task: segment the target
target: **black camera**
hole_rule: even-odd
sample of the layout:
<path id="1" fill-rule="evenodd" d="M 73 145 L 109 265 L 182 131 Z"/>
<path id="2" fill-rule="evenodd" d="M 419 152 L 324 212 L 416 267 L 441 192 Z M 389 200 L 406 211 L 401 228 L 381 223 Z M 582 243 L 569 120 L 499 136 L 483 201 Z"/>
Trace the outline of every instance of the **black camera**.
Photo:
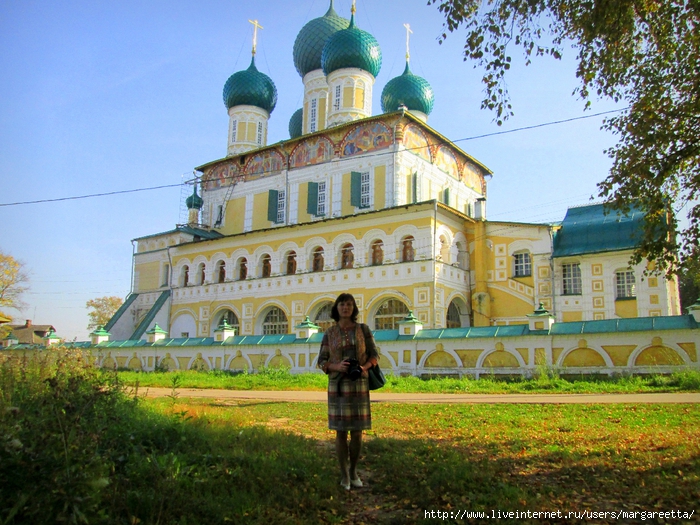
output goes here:
<path id="1" fill-rule="evenodd" d="M 361 368 L 358 360 L 353 358 L 349 358 L 345 360 L 348 364 L 348 369 L 346 373 L 347 377 L 354 382 L 362 376 L 362 368 Z"/>

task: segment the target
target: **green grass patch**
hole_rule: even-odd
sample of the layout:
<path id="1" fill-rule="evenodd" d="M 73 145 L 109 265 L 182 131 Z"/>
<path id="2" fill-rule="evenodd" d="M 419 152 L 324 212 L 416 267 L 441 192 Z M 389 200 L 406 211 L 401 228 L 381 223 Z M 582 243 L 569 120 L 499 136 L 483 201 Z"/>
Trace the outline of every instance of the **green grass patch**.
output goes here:
<path id="1" fill-rule="evenodd" d="M 453 405 L 373 404 L 373 430 L 367 432 L 360 471 L 366 487 L 347 493 L 339 487 L 332 433 L 326 427 L 326 404 L 235 400 L 189 400 L 178 395 L 154 399 L 133 398 L 125 393 L 120 375 L 98 371 L 79 352 L 37 352 L 27 359 L 0 357 L 0 523 L 11 525 L 29 523 L 160 524 L 220 524 L 423 523 L 426 511 L 555 510 L 694 510 L 700 497 L 700 411 L 696 405 Z M 462 523 L 467 521 L 441 518 L 442 523 Z"/>
<path id="2" fill-rule="evenodd" d="M 570 376 L 563 378 L 550 372 L 543 372 L 532 378 L 501 378 L 490 376 L 478 379 L 462 378 L 445 378 L 435 377 L 426 379 L 412 376 L 403 377 L 387 375 L 387 383 L 381 392 L 411 393 L 517 394 L 530 393 L 572 393 L 583 394 L 606 393 L 640 393 L 700 391 L 700 371 L 687 370 L 666 375 L 600 377 Z M 236 373 L 224 371 L 195 371 L 151 372 L 118 371 L 119 380 L 131 386 L 171 388 L 175 386 L 182 388 L 222 389 L 239 390 L 307 390 L 324 391 L 327 386 L 327 378 L 321 373 L 293 374 L 286 368 L 266 368 L 256 373 Z"/>

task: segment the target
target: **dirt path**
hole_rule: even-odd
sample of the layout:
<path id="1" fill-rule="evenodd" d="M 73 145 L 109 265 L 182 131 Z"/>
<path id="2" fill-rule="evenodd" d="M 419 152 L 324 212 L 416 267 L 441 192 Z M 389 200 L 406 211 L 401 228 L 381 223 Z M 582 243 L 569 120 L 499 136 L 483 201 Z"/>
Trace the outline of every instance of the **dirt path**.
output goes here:
<path id="1" fill-rule="evenodd" d="M 460 394 L 408 394 L 375 392 L 370 395 L 373 403 L 444 403 L 489 404 L 502 403 L 525 404 L 594 404 L 627 403 L 700 403 L 700 393 L 652 393 L 630 394 Z M 323 402 L 327 401 L 326 392 L 318 391 L 263 391 L 177 388 L 176 391 L 179 399 L 188 398 L 235 399 L 248 400 L 263 400 L 285 402 Z M 148 397 L 165 397 L 173 394 L 173 390 L 169 388 L 140 387 L 139 394 Z"/>

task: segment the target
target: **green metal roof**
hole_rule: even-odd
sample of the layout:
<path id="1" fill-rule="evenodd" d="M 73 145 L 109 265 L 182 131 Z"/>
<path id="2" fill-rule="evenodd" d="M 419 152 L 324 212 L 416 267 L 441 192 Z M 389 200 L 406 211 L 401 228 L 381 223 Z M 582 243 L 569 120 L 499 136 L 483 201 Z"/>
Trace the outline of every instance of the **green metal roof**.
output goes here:
<path id="1" fill-rule="evenodd" d="M 131 293 L 122 304 L 112 317 L 107 323 L 104 327 L 104 330 L 109 331 L 116 323 L 120 318 L 129 308 L 134 301 L 135 301 L 139 294 L 135 293 Z"/>
<path id="2" fill-rule="evenodd" d="M 603 204 L 597 204 L 568 209 L 560 230 L 556 232 L 554 239 L 553 257 L 560 257 L 633 249 L 639 244 L 645 214 L 639 209 L 632 209 L 628 215 L 622 215 Z"/>
<path id="3" fill-rule="evenodd" d="M 555 323 L 550 330 L 550 335 L 568 335 L 602 333 L 669 330 L 690 329 L 697 329 L 698 325 L 692 316 L 688 315 L 683 315 L 679 316 L 655 317 L 647 317 L 624 319 L 617 319 L 590 321 L 559 323 Z"/>
<path id="4" fill-rule="evenodd" d="M 409 110 L 419 111 L 429 115 L 433 108 L 434 100 L 434 94 L 431 86 L 424 78 L 414 75 L 410 70 L 408 60 L 403 74 L 390 80 L 385 86 L 381 95 L 381 106 L 383 112 L 391 112 L 397 110 L 400 106 L 404 106 Z"/>
<path id="5" fill-rule="evenodd" d="M 321 58 L 323 49 L 329 37 L 340 30 L 348 28 L 349 22 L 348 20 L 340 16 L 335 12 L 332 0 L 331 0 L 329 9 L 324 16 L 309 21 L 301 30 L 296 38 L 293 49 L 293 57 L 295 66 L 297 70 L 302 78 L 308 73 L 321 68 Z"/>
<path id="6" fill-rule="evenodd" d="M 249 105 L 262 108 L 271 113 L 275 108 L 277 101 L 277 89 L 271 79 L 266 75 L 258 71 L 255 65 L 254 55 L 247 70 L 237 72 L 230 76 L 225 85 L 223 91 L 223 99 L 227 109 L 240 105 Z"/>
<path id="7" fill-rule="evenodd" d="M 301 108 L 294 112 L 290 119 L 288 128 L 289 130 L 290 138 L 293 139 L 299 137 L 303 134 L 303 109 Z"/>
<path id="8" fill-rule="evenodd" d="M 146 330 L 170 295 L 170 290 L 165 290 L 160 295 L 144 318 L 131 336 L 129 340 L 139 340 L 146 331 Z"/>
<path id="9" fill-rule="evenodd" d="M 321 62 L 324 74 L 328 75 L 334 71 L 345 68 L 358 68 L 368 72 L 376 78 L 381 68 L 382 62 L 381 50 L 375 38 L 369 33 L 355 26 L 353 14 L 348 28 L 336 32 L 327 41 L 323 49 Z"/>

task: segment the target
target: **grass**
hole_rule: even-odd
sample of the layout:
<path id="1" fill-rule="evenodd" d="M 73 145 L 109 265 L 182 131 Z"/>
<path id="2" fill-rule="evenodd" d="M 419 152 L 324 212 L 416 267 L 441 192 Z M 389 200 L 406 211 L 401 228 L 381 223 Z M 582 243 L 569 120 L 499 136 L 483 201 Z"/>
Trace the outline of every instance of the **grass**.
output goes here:
<path id="1" fill-rule="evenodd" d="M 517 394 L 530 393 L 624 393 L 700 391 L 700 371 L 686 370 L 668 375 L 630 376 L 620 376 L 609 378 L 578 376 L 564 378 L 555 374 L 544 372 L 531 379 L 486 377 L 478 380 L 467 378 L 441 378 L 423 379 L 411 376 L 407 377 L 387 376 L 387 384 L 381 392 L 409 393 Z M 327 379 L 323 374 L 315 373 L 292 374 L 288 369 L 265 368 L 258 373 L 235 373 L 224 371 L 203 371 L 151 372 L 119 371 L 120 381 L 132 386 L 169 388 L 175 383 L 182 388 L 227 389 L 236 390 L 311 390 L 322 391 L 326 389 Z"/>
<path id="2" fill-rule="evenodd" d="M 33 359 L 4 359 L 0 352 L 0 524 L 48 523 L 135 524 L 220 524 L 423 523 L 426 511 L 514 511 L 695 510 L 700 499 L 700 411 L 696 405 L 447 405 L 373 404 L 373 429 L 367 433 L 359 472 L 367 486 L 347 493 L 339 487 L 332 433 L 326 429 L 326 404 L 183 399 L 175 389 L 169 398 L 147 399 L 128 397 L 118 375 L 95 370 L 78 352 L 38 352 Z M 469 520 L 441 519 L 426 522 L 465 523 Z M 523 518 L 522 523 L 547 523 Z"/>

